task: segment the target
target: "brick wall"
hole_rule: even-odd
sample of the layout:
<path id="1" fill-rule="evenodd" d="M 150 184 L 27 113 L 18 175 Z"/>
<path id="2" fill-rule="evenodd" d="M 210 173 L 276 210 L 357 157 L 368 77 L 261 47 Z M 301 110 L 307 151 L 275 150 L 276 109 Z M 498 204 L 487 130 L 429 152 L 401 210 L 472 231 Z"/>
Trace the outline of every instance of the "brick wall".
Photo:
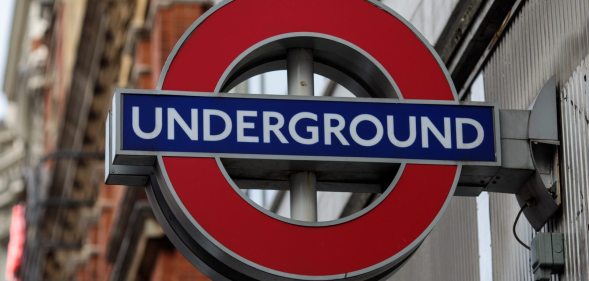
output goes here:
<path id="1" fill-rule="evenodd" d="M 186 30 L 207 8 L 201 4 L 193 3 L 169 3 L 165 5 L 158 5 L 155 0 L 152 3 L 156 9 L 151 30 L 147 33 L 137 34 L 133 60 L 134 75 L 129 85 L 134 88 L 151 89 L 155 88 L 162 68 L 169 54 L 178 40 Z M 130 216 L 119 212 L 122 198 L 127 187 L 113 187 L 101 186 L 100 191 L 98 205 L 99 218 L 96 226 L 90 230 L 87 240 L 88 255 L 77 275 L 77 280 L 110 280 L 113 265 L 106 260 L 106 249 L 109 242 L 109 236 L 117 216 Z M 163 248 L 156 252 L 152 251 L 144 255 L 157 255 L 151 276 L 151 281 L 182 281 L 186 280 L 197 281 L 210 280 L 201 273 L 177 251 Z"/>
<path id="2" fill-rule="evenodd" d="M 154 269 L 151 281 L 208 281 L 208 278 L 193 267 L 191 263 L 184 258 L 178 251 L 171 251 L 167 252 L 163 251 L 159 253 Z"/>
<path id="3" fill-rule="evenodd" d="M 97 281 L 108 280 L 112 269 L 112 265 L 106 261 L 106 250 L 110 232 L 113 224 L 117 206 L 123 196 L 124 187 L 120 186 L 101 186 L 100 189 L 99 199 L 95 208 L 99 213 L 99 219 L 97 223 L 93 228 L 89 230 L 84 250 L 83 258 L 85 263 L 78 272 L 77 280 L 88 280 Z"/>
<path id="4" fill-rule="evenodd" d="M 178 3 L 159 7 L 154 19 L 153 29 L 151 34 L 152 62 L 151 67 L 154 81 L 159 80 L 159 75 L 168 56 L 179 39 L 190 25 L 194 22 L 196 18 L 202 14 L 208 8 L 201 5 L 185 3 Z"/>

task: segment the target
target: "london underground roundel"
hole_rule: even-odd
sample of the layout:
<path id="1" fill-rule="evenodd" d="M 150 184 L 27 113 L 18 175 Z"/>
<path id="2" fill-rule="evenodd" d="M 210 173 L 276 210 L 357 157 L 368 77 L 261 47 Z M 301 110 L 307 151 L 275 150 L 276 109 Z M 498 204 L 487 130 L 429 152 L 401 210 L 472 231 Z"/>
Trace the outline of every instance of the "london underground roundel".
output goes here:
<path id="1" fill-rule="evenodd" d="M 491 106 L 460 106 L 446 70 L 432 48 L 404 20 L 377 1 L 355 0 L 235 0 L 215 6 L 189 28 L 168 59 L 158 89 L 153 91 L 120 90 L 116 93 L 108 122 L 107 181 L 128 184 L 149 184 L 148 193 L 156 215 L 173 243 L 197 266 L 216 280 L 377 280 L 389 275 L 416 250 L 440 218 L 454 191 L 462 164 L 469 162 L 496 162 L 495 113 Z M 401 163 L 391 184 L 375 203 L 357 215 L 330 223 L 307 223 L 281 218 L 263 211 L 243 197 L 219 159 L 224 158 Z M 220 94 L 248 77 L 265 71 L 284 68 L 285 54 L 289 48 L 306 48 L 313 51 L 316 71 L 366 96 L 383 97 L 379 99 L 308 98 Z"/>

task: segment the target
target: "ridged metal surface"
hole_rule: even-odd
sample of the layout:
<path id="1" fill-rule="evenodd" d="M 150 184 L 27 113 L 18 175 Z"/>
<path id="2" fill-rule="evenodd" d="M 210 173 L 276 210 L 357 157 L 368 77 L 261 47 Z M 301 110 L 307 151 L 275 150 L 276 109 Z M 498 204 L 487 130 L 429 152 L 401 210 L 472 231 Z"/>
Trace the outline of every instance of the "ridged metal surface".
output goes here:
<path id="1" fill-rule="evenodd" d="M 589 52 L 589 0 L 535 0 L 527 2 L 505 37 L 484 70 L 485 88 L 488 99 L 498 101 L 503 108 L 516 109 L 523 109 L 529 106 L 546 81 L 555 74 L 561 84 L 569 78 L 574 70 Z"/>
<path id="2" fill-rule="evenodd" d="M 532 281 L 531 267 L 529 261 L 529 251 L 520 245 L 515 239 L 512 233 L 512 225 L 519 210 L 515 196 L 511 195 L 497 194 L 490 194 L 491 231 L 493 278 L 494 281 Z M 530 244 L 531 239 L 533 234 L 533 230 L 522 216 L 516 228 L 519 236 L 525 243 Z"/>
<path id="3" fill-rule="evenodd" d="M 416 252 L 407 262 L 389 281 L 428 281 L 432 280 L 441 281 L 476 281 L 480 280 L 478 252 L 476 198 L 455 197 L 438 224 Z"/>
<path id="4" fill-rule="evenodd" d="M 566 272 L 553 280 L 588 281 L 588 258 L 587 241 L 588 223 L 586 218 L 589 169 L 587 165 L 588 148 L 587 123 L 580 111 L 581 105 L 585 106 L 585 118 L 587 111 L 587 86 L 581 88 L 579 80 L 581 74 L 575 73 L 576 80 L 570 77 L 589 52 L 589 0 L 536 0 L 527 2 L 493 55 L 484 70 L 486 101 L 493 102 L 505 109 L 527 109 L 548 79 L 553 76 L 557 78 L 561 91 L 561 99 L 566 95 L 571 97 L 561 105 L 563 134 L 563 200 L 562 214 L 558 213 L 549 226 L 549 230 L 566 233 Z M 519 208 L 513 196 L 503 195 L 490 195 L 493 259 L 493 281 L 533 280 L 529 260 L 529 252 L 516 243 L 511 232 L 511 227 Z M 518 227 L 518 233 L 528 244 L 534 233 L 523 218 Z M 571 104 L 572 95 L 576 97 L 576 106 Z"/>
<path id="5" fill-rule="evenodd" d="M 565 260 L 566 272 L 560 280 L 566 281 L 581 280 L 589 280 L 589 251 L 588 242 L 589 222 L 587 213 L 588 203 L 587 195 L 589 191 L 589 84 L 588 80 L 589 70 L 589 59 L 588 57 L 572 76 L 561 91 L 561 111 L 562 117 L 561 121 L 563 138 L 562 147 L 563 154 L 562 173 L 563 182 L 566 188 L 564 194 L 562 219 L 556 223 L 556 230 L 565 234 L 566 262 Z"/>

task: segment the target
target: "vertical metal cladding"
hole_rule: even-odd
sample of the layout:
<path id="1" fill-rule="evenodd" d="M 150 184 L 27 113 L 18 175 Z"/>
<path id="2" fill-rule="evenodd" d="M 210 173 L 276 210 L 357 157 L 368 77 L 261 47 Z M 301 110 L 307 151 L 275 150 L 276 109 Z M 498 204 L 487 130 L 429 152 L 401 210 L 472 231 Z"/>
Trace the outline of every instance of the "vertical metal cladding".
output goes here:
<path id="1" fill-rule="evenodd" d="M 493 270 L 493 281 L 532 281 L 531 266 L 529 260 L 529 251 L 520 245 L 513 236 L 512 231 L 512 226 L 519 208 L 515 196 L 503 194 L 490 194 L 491 235 Z M 522 215 L 516 229 L 519 236 L 526 244 L 530 244 L 533 234 L 533 230 Z"/>
<path id="2" fill-rule="evenodd" d="M 588 80 L 589 70 L 589 56 L 561 89 L 561 122 L 563 138 L 562 147 L 564 163 L 561 163 L 563 172 L 561 176 L 565 187 L 564 193 L 562 218 L 556 225 L 556 230 L 565 233 L 566 261 L 566 275 L 560 280 L 589 280 L 589 249 L 588 244 L 589 222 L 587 212 L 588 203 L 587 194 L 589 190 L 589 84 Z"/>
<path id="3" fill-rule="evenodd" d="M 552 76 L 556 76 L 560 86 L 561 105 L 562 148 L 563 210 L 548 226 L 547 230 L 565 233 L 566 272 L 554 280 L 589 280 L 589 273 L 587 238 L 589 227 L 587 216 L 587 194 L 589 190 L 588 103 L 587 99 L 589 88 L 585 79 L 589 67 L 587 61 L 581 62 L 589 53 L 589 0 L 533 0 L 526 3 L 484 69 L 485 90 L 487 101 L 497 103 L 501 108 L 512 109 L 527 109 L 546 81 Z M 532 280 L 528 251 L 518 245 L 511 233 L 511 227 L 519 208 L 513 196 L 501 195 L 490 195 L 493 253 L 494 281 Z M 534 232 L 524 220 L 518 224 L 518 232 L 525 242 L 530 242 Z"/>
<path id="4" fill-rule="evenodd" d="M 389 280 L 394 281 L 434 280 L 439 281 L 476 281 L 480 280 L 478 252 L 476 198 L 455 197 L 438 224 L 411 258 Z"/>

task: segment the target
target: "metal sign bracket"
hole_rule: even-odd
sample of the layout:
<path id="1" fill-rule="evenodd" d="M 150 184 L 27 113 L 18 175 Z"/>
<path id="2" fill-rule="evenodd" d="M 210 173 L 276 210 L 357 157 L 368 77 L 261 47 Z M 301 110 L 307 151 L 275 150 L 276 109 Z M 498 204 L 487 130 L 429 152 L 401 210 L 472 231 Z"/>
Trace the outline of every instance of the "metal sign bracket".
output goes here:
<path id="1" fill-rule="evenodd" d="M 556 78 L 551 78 L 545 85 L 538 95 L 529 110 L 500 110 L 501 158 L 501 165 L 497 167 L 485 166 L 464 166 L 455 196 L 477 196 L 484 191 L 488 192 L 514 194 L 521 207 L 529 202 L 530 206 L 524 212 L 527 219 L 536 230 L 540 229 L 557 210 L 560 204 L 560 191 L 558 149 L 560 144 L 558 129 L 557 94 Z"/>

